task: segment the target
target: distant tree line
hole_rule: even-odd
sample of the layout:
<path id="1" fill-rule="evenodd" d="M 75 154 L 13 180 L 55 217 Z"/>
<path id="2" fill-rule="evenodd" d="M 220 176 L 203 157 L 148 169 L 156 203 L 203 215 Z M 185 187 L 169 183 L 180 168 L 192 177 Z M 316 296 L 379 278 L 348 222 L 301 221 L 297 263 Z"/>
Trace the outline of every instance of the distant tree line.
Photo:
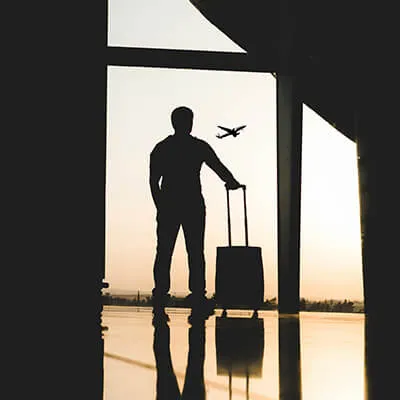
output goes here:
<path id="1" fill-rule="evenodd" d="M 329 312 L 360 313 L 364 313 L 364 307 L 362 303 L 350 301 L 346 299 L 343 301 L 334 300 L 312 301 L 302 298 L 301 297 L 300 304 L 300 311 L 310 311 Z"/>
<path id="2" fill-rule="evenodd" d="M 321 312 L 332 312 L 355 313 L 364 313 L 364 305 L 360 302 L 355 302 L 347 300 L 332 300 L 314 301 L 303 298 L 300 298 L 300 311 Z M 103 305 L 136 306 L 151 307 L 151 295 L 138 293 L 139 294 L 126 296 L 122 295 L 115 295 L 108 293 L 102 295 Z M 183 308 L 188 306 L 185 303 L 185 297 L 172 295 L 169 302 L 168 307 Z M 277 298 L 275 297 L 265 301 L 260 308 L 260 310 L 276 310 L 278 307 Z M 219 306 L 217 302 L 216 306 Z"/>

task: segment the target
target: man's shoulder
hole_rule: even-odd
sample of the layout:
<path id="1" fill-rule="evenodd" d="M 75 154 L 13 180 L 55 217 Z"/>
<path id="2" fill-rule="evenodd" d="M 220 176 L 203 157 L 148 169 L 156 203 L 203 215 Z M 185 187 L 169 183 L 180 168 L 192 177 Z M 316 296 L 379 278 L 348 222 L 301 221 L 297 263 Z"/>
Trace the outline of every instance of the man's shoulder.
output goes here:
<path id="1" fill-rule="evenodd" d="M 194 145 L 197 151 L 202 151 L 206 152 L 210 149 L 210 145 L 204 140 L 197 137 L 191 135 L 191 136 L 187 138 L 182 142 L 181 139 L 175 138 L 174 139 L 174 135 L 170 135 L 165 138 L 156 144 L 151 153 L 152 155 L 170 151 L 168 150 L 177 146 L 179 147 L 183 144 L 185 146 L 190 145 L 190 146 Z"/>
<path id="2" fill-rule="evenodd" d="M 157 152 L 158 152 L 168 145 L 169 142 L 171 141 L 172 135 L 169 135 L 162 140 L 157 143 L 154 147 L 152 151 L 152 155 L 153 154 Z"/>
<path id="3" fill-rule="evenodd" d="M 205 148 L 205 149 L 210 147 L 210 145 L 204 140 L 194 136 L 192 136 L 192 138 L 195 144 L 200 147 Z"/>

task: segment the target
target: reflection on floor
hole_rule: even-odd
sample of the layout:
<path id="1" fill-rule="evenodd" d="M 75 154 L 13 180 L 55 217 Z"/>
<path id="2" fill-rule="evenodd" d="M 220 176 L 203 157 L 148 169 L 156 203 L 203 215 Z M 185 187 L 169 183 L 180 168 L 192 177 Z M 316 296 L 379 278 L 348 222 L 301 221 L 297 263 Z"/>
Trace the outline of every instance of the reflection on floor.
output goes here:
<path id="1" fill-rule="evenodd" d="M 167 309 L 170 320 L 153 322 L 151 308 L 106 306 L 103 311 L 103 323 L 108 329 L 104 331 L 104 400 L 137 399 L 156 399 L 259 400 L 285 399 L 324 400 L 364 400 L 364 316 L 360 314 L 304 313 L 299 316 L 280 316 L 274 311 L 261 311 L 257 317 L 249 311 L 229 310 L 226 317 L 221 316 L 221 309 L 205 320 L 199 318 L 188 321 L 190 310 L 182 309 Z"/>

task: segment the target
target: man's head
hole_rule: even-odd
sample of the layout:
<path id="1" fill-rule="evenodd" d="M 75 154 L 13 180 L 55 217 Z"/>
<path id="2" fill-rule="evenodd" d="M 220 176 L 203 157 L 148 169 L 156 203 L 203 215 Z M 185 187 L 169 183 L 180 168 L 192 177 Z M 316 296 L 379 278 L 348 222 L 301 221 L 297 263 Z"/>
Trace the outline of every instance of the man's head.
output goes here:
<path id="1" fill-rule="evenodd" d="M 172 112 L 171 117 L 171 121 L 176 134 L 190 134 L 192 130 L 193 122 L 193 113 L 191 109 L 187 107 L 181 106 L 182 107 L 175 108 Z"/>

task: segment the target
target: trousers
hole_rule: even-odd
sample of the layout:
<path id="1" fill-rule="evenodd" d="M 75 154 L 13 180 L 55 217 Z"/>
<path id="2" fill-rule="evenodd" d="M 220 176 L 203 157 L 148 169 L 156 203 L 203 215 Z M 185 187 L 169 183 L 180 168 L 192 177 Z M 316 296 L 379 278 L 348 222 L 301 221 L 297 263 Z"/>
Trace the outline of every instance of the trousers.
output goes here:
<path id="1" fill-rule="evenodd" d="M 188 259 L 189 273 L 189 291 L 196 297 L 200 297 L 205 295 L 205 268 L 204 245 L 205 221 L 205 209 L 204 202 L 202 201 L 190 206 L 184 206 L 162 207 L 157 213 L 157 246 L 153 272 L 155 286 L 153 290 L 153 296 L 160 297 L 167 295 L 170 289 L 170 275 L 171 261 L 178 233 L 182 225 Z"/>

